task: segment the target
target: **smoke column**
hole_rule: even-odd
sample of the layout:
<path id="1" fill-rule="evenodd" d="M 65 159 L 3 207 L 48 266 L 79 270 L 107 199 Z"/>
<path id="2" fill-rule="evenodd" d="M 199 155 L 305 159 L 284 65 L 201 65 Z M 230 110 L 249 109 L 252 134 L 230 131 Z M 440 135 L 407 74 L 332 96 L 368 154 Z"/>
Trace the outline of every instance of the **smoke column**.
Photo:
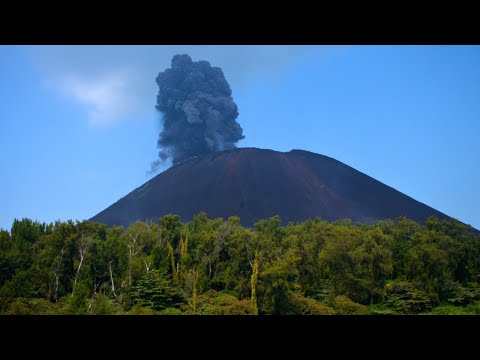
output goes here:
<path id="1" fill-rule="evenodd" d="M 222 70 L 217 67 L 212 67 L 208 61 L 193 62 L 189 55 L 175 55 L 172 60 L 171 67 L 158 75 L 156 79 L 159 89 L 156 108 L 163 114 L 163 129 L 159 136 L 157 143 L 159 159 L 152 163 L 152 171 L 156 170 L 161 163 L 171 157 L 174 164 L 194 156 L 212 152 L 236 148 L 236 142 L 244 138 L 243 130 L 236 120 L 238 116 L 238 109 L 231 96 L 231 89 L 225 78 Z"/>

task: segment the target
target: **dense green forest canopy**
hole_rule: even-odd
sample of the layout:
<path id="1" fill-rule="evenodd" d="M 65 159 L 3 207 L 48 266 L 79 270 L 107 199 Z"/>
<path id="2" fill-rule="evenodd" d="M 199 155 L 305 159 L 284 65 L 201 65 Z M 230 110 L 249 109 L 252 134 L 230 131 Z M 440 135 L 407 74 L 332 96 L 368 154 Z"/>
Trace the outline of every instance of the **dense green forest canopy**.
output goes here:
<path id="1" fill-rule="evenodd" d="M 323 314 L 480 314 L 480 236 L 470 227 L 453 220 L 440 221 L 430 217 L 423 226 L 406 218 L 362 224 L 344 220 L 330 223 L 319 218 L 283 226 L 278 216 L 260 221 L 251 229 L 241 227 L 239 218 L 209 219 L 205 213 L 200 213 L 187 223 L 182 223 L 178 215 L 168 215 L 152 223 L 138 222 L 126 229 L 89 222 L 56 222 L 51 224 L 39 223 L 29 219 L 15 220 L 10 231 L 0 230 L 0 313 L 5 314 Z"/>

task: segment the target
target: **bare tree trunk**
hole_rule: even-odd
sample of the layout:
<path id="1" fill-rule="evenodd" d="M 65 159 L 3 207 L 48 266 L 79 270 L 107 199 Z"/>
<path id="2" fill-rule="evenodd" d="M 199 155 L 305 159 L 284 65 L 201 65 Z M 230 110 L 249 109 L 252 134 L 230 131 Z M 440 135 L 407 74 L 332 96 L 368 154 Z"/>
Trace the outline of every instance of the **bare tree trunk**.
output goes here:
<path id="1" fill-rule="evenodd" d="M 129 286 L 133 285 L 132 284 L 132 274 L 131 270 L 132 264 L 132 260 L 133 256 L 135 256 L 142 250 L 143 246 L 141 246 L 137 251 L 135 248 L 137 239 L 140 234 L 139 231 L 133 238 L 130 244 L 128 244 L 129 252 Z"/>
<path id="2" fill-rule="evenodd" d="M 109 269 L 111 284 L 111 288 L 114 296 L 117 300 L 117 296 L 115 290 L 115 286 L 113 277 L 112 266 L 111 268 L 112 261 L 110 261 L 109 264 Z"/>
<path id="3" fill-rule="evenodd" d="M 53 299 L 56 303 L 58 301 L 58 297 L 60 270 L 62 264 L 64 251 L 64 247 L 62 247 L 60 259 L 57 260 L 53 274 L 53 294 L 50 295 L 52 300 Z"/>
<path id="4" fill-rule="evenodd" d="M 177 278 L 178 274 L 177 269 L 175 265 L 175 261 L 174 252 L 173 246 L 168 242 L 167 241 L 168 255 L 170 258 L 171 265 L 172 271 L 172 276 L 174 283 L 177 283 Z"/>
<path id="5" fill-rule="evenodd" d="M 198 274 L 196 270 L 197 269 L 191 269 L 186 275 L 188 289 L 189 288 L 191 287 L 192 292 L 191 303 L 189 299 L 188 302 L 191 307 L 192 307 L 194 315 L 196 315 L 197 309 L 197 290 Z"/>
<path id="6" fill-rule="evenodd" d="M 87 310 L 87 312 L 89 311 L 93 303 L 94 299 L 96 295 L 97 289 L 101 283 L 100 282 L 98 283 L 94 283 L 94 287 L 92 296 L 89 303 Z"/>
<path id="7" fill-rule="evenodd" d="M 80 261 L 76 274 L 74 281 L 74 283 L 71 296 L 73 297 L 78 279 L 79 274 L 84 260 L 86 256 L 89 244 L 88 242 L 89 242 L 88 238 L 84 238 L 82 233 L 82 236 L 78 246 L 79 246 L 79 251 Z"/>
<path id="8" fill-rule="evenodd" d="M 75 275 L 74 283 L 71 296 L 72 296 L 73 298 L 75 289 L 77 282 L 79 273 L 81 269 L 82 264 L 84 259 L 84 257 L 81 257 L 80 261 L 79 266 L 77 269 L 76 276 Z"/>
<path id="9" fill-rule="evenodd" d="M 203 264 L 205 267 L 205 269 L 207 269 L 207 265 L 208 263 L 208 268 L 209 272 L 208 273 L 208 277 L 211 278 L 212 270 L 212 261 L 205 251 L 201 256 L 201 261 L 202 259 Z"/>
<path id="10" fill-rule="evenodd" d="M 146 260 L 143 260 L 145 265 L 147 277 L 153 270 L 151 267 L 152 264 L 151 263 L 147 263 Z"/>
<path id="11" fill-rule="evenodd" d="M 59 281 L 59 277 L 58 273 L 55 273 L 54 291 L 54 296 L 53 296 L 56 303 L 58 301 L 58 297 Z"/>

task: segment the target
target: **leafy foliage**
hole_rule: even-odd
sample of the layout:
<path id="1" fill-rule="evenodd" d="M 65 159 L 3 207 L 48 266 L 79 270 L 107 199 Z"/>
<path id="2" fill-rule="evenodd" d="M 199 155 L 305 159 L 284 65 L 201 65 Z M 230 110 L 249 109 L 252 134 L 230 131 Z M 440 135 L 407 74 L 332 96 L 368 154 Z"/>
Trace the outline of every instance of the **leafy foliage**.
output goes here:
<path id="1" fill-rule="evenodd" d="M 259 221 L 252 229 L 241 227 L 239 218 L 211 219 L 203 211 L 186 223 L 182 223 L 178 215 L 167 215 L 154 222 L 137 222 L 126 229 L 87 222 L 59 222 L 44 224 L 27 219 L 15 220 L 10 231 L 0 230 L 0 314 L 217 314 L 239 315 L 298 314 L 412 314 L 416 313 L 449 314 L 480 314 L 480 236 L 470 227 L 453 220 L 441 221 L 431 218 L 423 225 L 405 218 L 381 221 L 371 224 L 358 224 L 345 220 L 330 223 L 319 218 L 283 226 L 278 216 Z"/>
<path id="2" fill-rule="evenodd" d="M 252 314 L 252 307 L 249 299 L 240 300 L 236 297 L 230 294 L 222 292 L 217 292 L 214 290 L 210 290 L 199 296 L 198 300 L 199 304 L 197 314 L 204 315 L 248 315 Z"/>
<path id="3" fill-rule="evenodd" d="M 387 296 L 385 303 L 387 306 L 391 307 L 400 313 L 408 314 L 424 312 L 431 308 L 431 300 L 424 291 L 422 291 L 414 287 L 411 283 L 403 281 L 398 282 L 394 282 L 387 284 L 386 288 Z"/>
<path id="4" fill-rule="evenodd" d="M 291 313 L 297 315 L 335 315 L 336 311 L 331 307 L 325 305 L 313 299 L 304 297 L 294 294 L 292 294 L 290 301 Z"/>
<path id="5" fill-rule="evenodd" d="M 477 300 L 480 300 L 480 288 L 476 287 L 472 288 L 463 286 L 458 282 L 449 282 L 441 289 L 441 293 L 448 303 L 453 305 L 460 306 L 467 305 Z"/>
<path id="6" fill-rule="evenodd" d="M 364 309 L 367 307 L 365 306 L 354 302 L 346 296 L 344 295 L 340 295 L 335 298 L 334 303 L 334 307 L 338 314 L 345 315 L 350 315 L 364 311 Z"/>
<path id="7" fill-rule="evenodd" d="M 136 285 L 133 288 L 131 292 L 131 297 L 134 302 L 139 304 L 144 307 L 148 307 L 157 311 L 176 306 L 178 304 L 183 300 L 178 290 L 170 284 L 171 282 L 166 275 L 156 270 L 154 270 L 145 276 L 145 278 L 138 280 Z"/>

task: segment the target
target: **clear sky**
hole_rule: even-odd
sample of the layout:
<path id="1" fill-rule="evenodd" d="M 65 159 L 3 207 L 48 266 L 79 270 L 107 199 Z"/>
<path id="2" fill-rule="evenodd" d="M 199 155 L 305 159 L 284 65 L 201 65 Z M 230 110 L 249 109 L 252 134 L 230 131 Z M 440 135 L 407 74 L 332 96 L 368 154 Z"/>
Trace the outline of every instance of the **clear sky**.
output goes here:
<path id="1" fill-rule="evenodd" d="M 237 120 L 243 127 L 246 138 L 238 143 L 239 147 L 257 147 L 285 151 L 303 149 L 333 157 L 422 202 L 480 230 L 480 167 L 480 46 L 140 46 L 0 46 L 0 227 L 9 230 L 14 218 L 27 217 L 46 222 L 71 219 L 88 219 L 154 176 L 148 173 L 152 161 L 156 159 L 156 141 L 160 129 L 159 116 L 155 110 L 157 88 L 155 77 L 167 68 L 174 53 L 188 53 L 195 60 L 206 60 L 222 68 L 231 86 L 240 114 Z"/>

